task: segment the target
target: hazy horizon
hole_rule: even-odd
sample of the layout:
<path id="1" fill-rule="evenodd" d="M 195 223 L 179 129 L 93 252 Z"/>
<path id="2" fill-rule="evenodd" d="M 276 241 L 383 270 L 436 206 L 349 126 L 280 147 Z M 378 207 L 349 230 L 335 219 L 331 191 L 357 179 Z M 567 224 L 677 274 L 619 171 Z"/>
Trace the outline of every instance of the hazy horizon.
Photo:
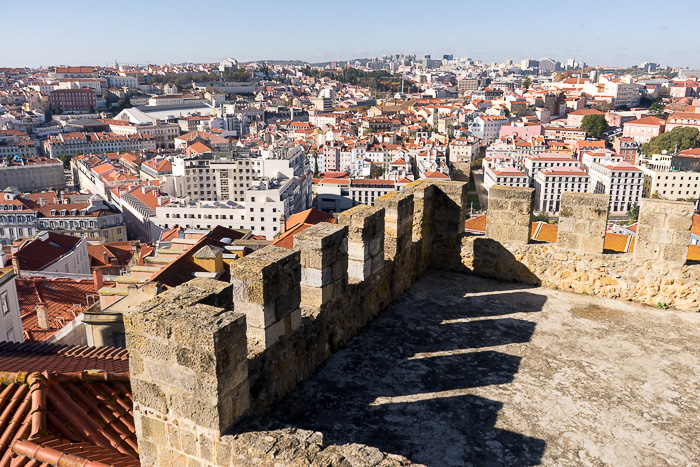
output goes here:
<path id="1" fill-rule="evenodd" d="M 549 57 L 563 62 L 572 58 L 592 66 L 627 67 L 649 61 L 674 67 L 700 67 L 700 37 L 684 28 L 665 25 L 654 16 L 658 4 L 643 0 L 611 2 L 605 5 L 604 11 L 576 3 L 553 6 L 550 2 L 535 0 L 526 3 L 509 0 L 499 3 L 497 8 L 482 3 L 472 4 L 465 2 L 432 8 L 414 0 L 380 2 L 326 3 L 315 0 L 298 3 L 271 1 L 260 4 L 236 1 L 209 9 L 180 0 L 165 2 L 140 2 L 126 0 L 116 6 L 68 0 L 61 3 L 39 0 L 29 4 L 11 3 L 3 7 L 5 38 L 0 46 L 0 66 L 29 67 L 60 65 L 83 65 L 104 66 L 117 61 L 122 64 L 213 63 L 230 56 L 240 61 L 281 60 L 300 60 L 309 62 L 342 61 L 398 53 L 412 53 L 440 58 L 444 54 L 471 58 L 486 63 Z M 668 0 L 663 8 L 687 17 L 698 16 L 700 5 L 678 0 Z M 682 44 L 683 50 L 667 44 Z M 124 17 L 117 16 L 120 9 L 124 11 Z"/>

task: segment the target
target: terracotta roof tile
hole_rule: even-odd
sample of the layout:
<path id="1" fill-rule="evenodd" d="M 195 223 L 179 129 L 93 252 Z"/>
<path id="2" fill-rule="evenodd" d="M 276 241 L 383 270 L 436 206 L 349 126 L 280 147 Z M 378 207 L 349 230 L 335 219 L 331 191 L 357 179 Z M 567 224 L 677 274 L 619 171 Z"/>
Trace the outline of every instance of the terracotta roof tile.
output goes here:
<path id="1" fill-rule="evenodd" d="M 49 279 L 34 277 L 23 278 L 17 277 L 16 282 L 22 325 L 26 340 L 33 341 L 42 341 L 48 339 L 57 331 L 70 322 L 88 306 L 88 296 L 98 293 L 92 280 L 74 280 L 62 278 Z M 49 319 L 49 329 L 40 329 L 35 308 L 40 304 L 45 304 Z M 112 286 L 114 282 L 105 282 L 105 286 Z"/>
<path id="2" fill-rule="evenodd" d="M 43 241 L 37 238 L 28 243 L 15 253 L 13 257 L 18 261 L 19 270 L 34 271 L 40 270 L 44 267 L 70 251 L 80 242 L 81 238 L 52 232 L 48 232 L 47 238 Z"/>
<path id="3" fill-rule="evenodd" d="M 28 373 L 45 371 L 59 373 L 73 373 L 91 370 L 97 370 L 115 374 L 125 374 L 129 373 L 128 351 L 122 348 L 108 347 L 72 346 L 34 342 L 15 343 L 11 342 L 0 342 L 0 371 L 15 372 L 23 371 Z"/>
<path id="4" fill-rule="evenodd" d="M 486 223 L 487 215 L 482 215 L 472 218 L 465 220 L 465 230 L 476 232 L 486 232 Z"/>

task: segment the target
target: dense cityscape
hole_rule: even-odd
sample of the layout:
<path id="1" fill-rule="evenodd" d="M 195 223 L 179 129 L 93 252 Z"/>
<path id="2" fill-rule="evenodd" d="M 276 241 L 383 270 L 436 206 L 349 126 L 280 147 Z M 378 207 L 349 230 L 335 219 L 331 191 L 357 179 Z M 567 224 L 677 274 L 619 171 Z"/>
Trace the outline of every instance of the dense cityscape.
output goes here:
<path id="1" fill-rule="evenodd" d="M 500 192 L 504 187 L 532 189 L 532 205 L 523 242 L 562 247 L 572 213 L 565 198 L 572 193 L 606 195 L 607 212 L 600 236 L 600 254 L 632 255 L 642 241 L 640 207 L 646 199 L 689 205 L 687 235 L 668 239 L 681 245 L 682 265 L 700 260 L 700 69 L 667 66 L 649 61 L 626 67 L 590 66 L 578 59 L 528 58 L 489 63 L 448 53 L 441 55 L 398 54 L 316 63 L 293 61 L 242 61 L 229 57 L 213 63 L 77 65 L 69 64 L 36 68 L 0 67 L 0 290 L 0 353 L 39 357 L 59 348 L 52 361 L 0 370 L 32 372 L 79 372 L 82 376 L 65 376 L 48 394 L 58 413 L 49 413 L 43 429 L 29 437 L 29 410 L 46 404 L 46 378 L 42 379 L 43 402 L 28 395 L 20 413 L 11 394 L 35 390 L 35 382 L 11 386 L 0 394 L 0 409 L 15 410 L 12 438 L 0 440 L 1 465 L 81 465 L 52 463 L 48 451 L 93 461 L 90 465 L 206 465 L 163 460 L 157 427 L 146 439 L 146 417 L 135 424 L 128 379 L 111 378 L 111 373 L 129 373 L 129 347 L 134 398 L 146 394 L 135 378 L 134 352 L 167 352 L 129 335 L 129 310 L 146 310 L 181 293 L 182 307 L 223 306 L 218 295 L 206 295 L 194 285 L 204 280 L 234 285 L 233 294 L 269 293 L 236 289 L 250 269 L 241 269 L 271 251 L 298 252 L 312 235 L 334 226 L 350 226 L 350 242 L 333 247 L 349 256 L 345 280 L 369 281 L 387 255 L 400 253 L 400 209 L 389 210 L 389 200 L 411 194 L 417 210 L 417 192 L 424 186 L 464 186 L 466 203 L 458 234 L 476 238 L 490 237 L 486 222 L 513 207 Z M 326 305 L 339 294 L 334 259 L 322 251 L 324 243 L 316 249 L 320 266 L 310 266 L 302 248 L 300 274 L 302 307 L 280 316 L 282 304 L 295 299 L 280 287 L 276 322 L 251 317 L 254 299 L 236 304 L 248 318 L 248 353 L 270 349 L 303 323 L 306 299 Z M 359 259 L 353 257 L 353 228 L 363 232 L 356 215 L 369 207 L 386 209 L 386 242 L 378 252 L 368 245 Z M 644 300 L 604 291 L 605 283 L 588 286 L 570 285 L 573 292 L 639 301 L 664 309 L 696 306 L 697 288 L 672 303 L 673 298 Z M 522 465 L 507 455 L 490 464 L 483 459 L 464 464 L 445 457 L 433 464 L 418 456 L 425 465 Z M 197 429 L 191 457 L 216 465 Z M 382 457 L 386 463 L 320 463 L 312 465 L 410 465 Z M 80 389 L 92 369 L 103 382 L 88 390 Z M 45 441 L 47 429 L 60 433 L 61 443 Z M 262 291 L 271 272 L 263 268 L 257 277 Z M 115 400 L 95 409 L 91 398 Z M 661 465 L 610 461 L 604 465 Z M 97 445 L 103 454 L 88 454 L 87 445 Z M 190 454 L 181 433 L 182 446 L 170 450 Z M 555 465 L 591 465 L 581 459 Z M 274 465 L 243 461 L 236 465 Z M 502 279 L 499 271 L 484 275 Z"/>

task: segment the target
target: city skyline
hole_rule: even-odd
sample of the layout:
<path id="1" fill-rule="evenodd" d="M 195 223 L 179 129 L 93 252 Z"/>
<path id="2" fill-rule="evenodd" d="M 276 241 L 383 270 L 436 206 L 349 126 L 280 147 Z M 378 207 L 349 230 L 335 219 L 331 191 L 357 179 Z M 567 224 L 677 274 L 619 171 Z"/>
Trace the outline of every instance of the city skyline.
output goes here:
<path id="1" fill-rule="evenodd" d="M 660 23 L 650 24 L 646 6 L 651 2 L 617 2 L 606 5 L 605 13 L 566 5 L 552 12 L 545 2 L 534 1 L 527 4 L 511 1 L 501 3 L 497 12 L 487 4 L 449 5 L 442 9 L 426 10 L 424 5 L 414 1 L 374 3 L 362 1 L 347 5 L 309 1 L 302 5 L 268 1 L 264 12 L 255 4 L 233 2 L 211 11 L 199 8 L 194 14 L 190 5 L 180 0 L 142 4 L 128 0 L 122 4 L 127 16 L 116 24 L 106 23 L 115 13 L 106 6 L 92 6 L 87 10 L 79 0 L 57 4 L 45 1 L 34 2 L 30 10 L 32 28 L 17 41 L 5 41 L 0 47 L 0 66 L 36 67 L 66 64 L 102 66 L 114 62 L 136 64 L 157 63 L 216 62 L 225 57 L 233 57 L 241 61 L 268 60 L 300 60 L 310 62 L 340 61 L 399 53 L 431 54 L 435 58 L 445 54 L 476 59 L 486 63 L 549 57 L 562 61 L 572 58 L 596 66 L 630 66 L 649 61 L 674 67 L 698 67 L 700 59 L 692 52 L 700 47 L 700 38 Z M 18 4 L 4 6 L 7 34 L 16 38 L 24 34 L 28 7 Z M 689 17 L 700 12 L 700 5 L 673 0 L 665 4 L 669 10 L 678 5 Z M 620 18 L 619 26 L 610 28 L 608 18 Z M 105 39 L 90 40 L 91 30 L 96 36 L 104 32 Z M 668 43 L 685 45 L 682 49 L 669 47 Z"/>

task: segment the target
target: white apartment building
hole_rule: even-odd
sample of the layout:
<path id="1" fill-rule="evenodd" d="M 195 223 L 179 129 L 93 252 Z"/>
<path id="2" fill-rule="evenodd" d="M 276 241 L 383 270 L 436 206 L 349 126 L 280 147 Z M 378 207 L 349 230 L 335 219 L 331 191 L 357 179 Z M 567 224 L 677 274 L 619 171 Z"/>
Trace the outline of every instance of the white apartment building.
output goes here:
<path id="1" fill-rule="evenodd" d="M 170 194 L 179 197 L 188 197 L 192 200 L 213 201 L 229 201 L 242 202 L 246 201 L 246 191 L 261 178 L 277 179 L 281 177 L 292 178 L 299 178 L 305 192 L 311 193 L 311 172 L 308 161 L 301 146 L 285 146 L 262 147 L 257 154 L 243 149 L 232 156 L 228 155 L 220 157 L 212 154 L 188 155 L 174 156 L 172 163 L 172 171 L 175 181 L 175 192 Z"/>
<path id="2" fill-rule="evenodd" d="M 538 171 L 534 177 L 536 209 L 542 211 L 554 214 L 558 213 L 560 209 L 561 199 L 562 192 L 577 192 L 582 193 L 589 192 L 590 176 L 585 172 L 576 166 L 555 166 Z"/>
<path id="3" fill-rule="evenodd" d="M 484 181 L 483 186 L 488 192 L 492 186 L 497 185 L 516 187 L 529 187 L 529 177 L 521 171 L 511 166 L 497 166 L 493 168 L 489 167 L 484 167 Z"/>
<path id="4" fill-rule="evenodd" d="M 614 214 L 624 214 L 634 205 L 638 205 L 641 197 L 644 179 L 642 170 L 627 162 L 621 161 L 614 162 L 604 161 L 601 163 L 593 163 L 588 166 L 588 172 L 590 176 L 590 192 L 610 195 L 610 212 Z"/>
<path id="5" fill-rule="evenodd" d="M 38 214 L 37 210 L 28 208 L 22 203 L 15 198 L 15 193 L 7 192 L 3 192 L 0 201 L 0 245 L 10 245 L 15 240 L 28 237 L 33 237 L 36 232 L 36 223 Z"/>
<path id="6" fill-rule="evenodd" d="M 483 160 L 482 164 L 485 170 L 487 168 L 506 167 L 516 167 L 515 159 L 506 154 L 495 154 L 491 155 L 487 155 Z"/>
<path id="7" fill-rule="evenodd" d="M 11 268 L 6 268 L 6 257 L 4 253 L 0 252 L 0 340 L 11 342 L 23 342 L 24 340 L 16 285 L 15 274 Z"/>
<path id="8" fill-rule="evenodd" d="M 16 263 L 16 268 L 22 271 L 36 271 L 75 274 L 90 274 L 90 258 L 88 253 L 87 242 L 85 238 L 69 236 L 51 232 L 41 231 L 36 235 L 34 240 L 23 245 L 14 255 L 13 259 Z"/>
<path id="9" fill-rule="evenodd" d="M 450 161 L 455 163 L 470 162 L 478 152 L 478 141 L 470 140 L 466 138 L 455 138 L 449 142 L 449 157 Z"/>
<path id="10" fill-rule="evenodd" d="M 111 133 L 122 136 L 135 135 L 147 135 L 153 137 L 155 140 L 157 148 L 170 149 L 174 148 L 174 139 L 180 135 L 180 126 L 176 123 L 166 123 L 162 122 L 135 124 L 120 120 L 104 120 L 109 124 Z"/>
<path id="11" fill-rule="evenodd" d="M 623 157 L 615 155 L 615 153 L 606 149 L 601 149 L 582 153 L 581 158 L 581 166 L 583 170 L 590 173 L 589 170 L 592 164 L 611 165 L 623 161 Z"/>
<path id="12" fill-rule="evenodd" d="M 394 180 L 368 179 L 354 179 L 350 181 L 348 193 L 350 198 L 354 204 L 363 204 L 373 206 L 376 198 L 397 190 L 398 192 L 399 188 Z"/>
<path id="13" fill-rule="evenodd" d="M 50 136 L 44 141 L 44 152 L 52 158 L 56 158 L 61 155 L 66 154 L 70 155 L 81 154 L 116 152 L 127 151 L 143 151 L 156 149 L 156 139 L 152 136 L 143 134 L 120 135 L 113 133 L 103 133 L 63 133 Z"/>
<path id="14" fill-rule="evenodd" d="M 545 153 L 537 155 L 529 156 L 524 159 L 524 163 L 525 173 L 532 179 L 534 179 L 539 171 L 555 167 L 579 167 L 579 161 L 572 156 L 566 154 L 554 153 Z"/>
<path id="15" fill-rule="evenodd" d="M 151 219 L 154 223 L 166 230 L 178 226 L 199 229 L 212 229 L 218 226 L 234 229 L 240 229 L 247 228 L 247 223 L 244 204 L 231 201 L 224 202 L 214 201 L 188 201 L 184 199 L 177 199 L 163 206 L 155 207 L 156 215 Z"/>
<path id="16" fill-rule="evenodd" d="M 644 175 L 643 196 L 649 198 L 657 195 L 663 199 L 672 200 L 683 200 L 691 198 L 697 200 L 700 196 L 700 173 L 696 172 L 674 171 L 670 171 L 666 169 L 656 169 L 649 166 L 641 165 L 641 169 Z"/>
<path id="17" fill-rule="evenodd" d="M 505 125 L 509 124 L 508 118 L 501 116 L 477 116 L 469 128 L 472 134 L 480 138 L 482 142 L 482 146 L 487 146 L 499 138 L 500 128 Z"/>
<path id="18" fill-rule="evenodd" d="M 246 192 L 246 201 L 238 203 L 230 200 L 225 202 L 213 201 L 193 201 L 182 199 L 155 208 L 155 216 L 149 220 L 162 229 L 169 229 L 177 225 L 184 227 L 199 229 L 211 229 L 219 225 L 233 229 L 250 229 L 254 235 L 260 235 L 272 240 L 281 230 L 282 215 L 285 219 L 294 214 L 310 208 L 310 197 L 303 192 L 296 178 L 265 179 L 257 179 Z"/>
<path id="19" fill-rule="evenodd" d="M 340 149 L 340 170 L 348 172 L 353 177 L 361 176 L 364 169 L 364 165 L 366 146 L 361 145 L 357 146 L 347 146 Z"/>
<path id="20" fill-rule="evenodd" d="M 136 88 L 138 85 L 138 78 L 130 76 L 108 75 L 103 77 L 106 79 L 108 88 L 121 88 L 125 87 Z"/>
<path id="21" fill-rule="evenodd" d="M 616 106 L 620 106 L 625 105 L 631 107 L 637 105 L 640 99 L 640 91 L 641 85 L 619 82 L 610 81 L 606 83 L 605 82 L 604 95 L 611 96 L 613 97 L 613 101 Z"/>

